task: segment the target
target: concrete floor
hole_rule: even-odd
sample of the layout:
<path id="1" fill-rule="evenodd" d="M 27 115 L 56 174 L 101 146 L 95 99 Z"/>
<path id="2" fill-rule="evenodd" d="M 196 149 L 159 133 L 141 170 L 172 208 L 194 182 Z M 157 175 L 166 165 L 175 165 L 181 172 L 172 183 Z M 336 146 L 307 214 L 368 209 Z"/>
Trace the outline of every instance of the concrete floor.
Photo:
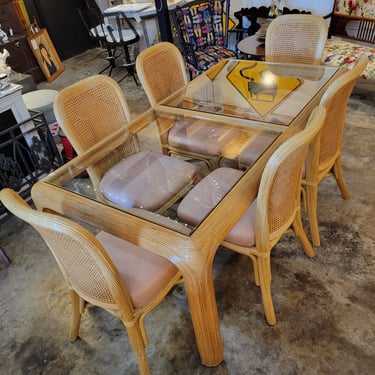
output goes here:
<path id="1" fill-rule="evenodd" d="M 343 168 L 345 177 L 352 196 L 347 202 L 342 199 L 332 178 L 326 179 L 319 188 L 319 220 L 322 244 L 313 260 L 307 258 L 298 242 L 291 236 L 285 237 L 273 250 L 271 263 L 273 275 L 272 286 L 274 303 L 278 321 L 275 327 L 269 327 L 264 320 L 260 291 L 254 284 L 250 260 L 220 247 L 214 265 L 214 279 L 225 358 L 219 366 L 210 369 L 201 365 L 194 338 L 188 307 L 183 288 L 176 289 L 145 319 L 150 342 L 147 352 L 152 374 L 240 375 L 255 374 L 374 374 L 375 362 L 375 156 L 375 91 L 374 84 L 360 82 L 354 90 L 350 101 L 344 138 Z M 0 261 L 0 374 L 102 374 L 138 374 L 137 365 L 124 328 L 119 320 L 103 310 L 93 308 L 87 311 L 82 320 L 79 340 L 71 344 L 68 339 L 70 320 L 70 300 L 60 272 L 46 245 L 30 226 L 13 217 L 0 224 L 0 243 L 13 261 L 7 268 Z M 98 72 L 104 63 L 98 56 L 99 50 L 92 51 L 64 62 L 65 72 L 53 82 L 40 84 L 38 88 L 52 88 L 58 90 L 79 79 Z M 134 114 L 143 112 L 149 105 L 142 89 L 136 86 L 130 77 L 121 82 Z"/>

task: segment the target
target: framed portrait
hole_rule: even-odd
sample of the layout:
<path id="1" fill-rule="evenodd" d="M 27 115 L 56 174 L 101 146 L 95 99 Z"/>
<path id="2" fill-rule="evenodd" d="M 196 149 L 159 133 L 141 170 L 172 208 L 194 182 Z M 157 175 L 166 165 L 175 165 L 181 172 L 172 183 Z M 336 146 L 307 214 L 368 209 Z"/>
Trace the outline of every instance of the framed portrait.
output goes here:
<path id="1" fill-rule="evenodd" d="M 49 82 L 53 80 L 64 71 L 64 67 L 57 53 L 46 29 L 44 28 L 28 36 L 28 41 L 33 52 L 45 76 Z"/>

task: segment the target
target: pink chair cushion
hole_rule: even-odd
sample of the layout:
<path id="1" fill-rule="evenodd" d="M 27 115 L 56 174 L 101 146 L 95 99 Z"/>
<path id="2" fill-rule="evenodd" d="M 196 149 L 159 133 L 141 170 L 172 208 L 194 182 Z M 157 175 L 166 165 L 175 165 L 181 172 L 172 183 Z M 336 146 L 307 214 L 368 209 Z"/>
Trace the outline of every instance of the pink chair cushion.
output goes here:
<path id="1" fill-rule="evenodd" d="M 124 208 L 140 207 L 150 211 L 155 211 L 179 192 L 188 184 L 192 181 L 193 177 L 197 171 L 196 166 L 181 160 L 152 152 L 147 151 L 133 154 L 119 162 L 105 173 L 100 183 L 99 189 L 105 198 L 114 203 Z"/>
<path id="2" fill-rule="evenodd" d="M 208 174 L 186 195 L 179 205 L 177 210 L 177 214 L 180 220 L 190 225 L 195 226 L 201 222 L 241 177 L 244 172 L 231 168 L 221 167 Z"/>
<path id="3" fill-rule="evenodd" d="M 257 199 L 255 199 L 248 208 L 228 234 L 225 239 L 227 241 L 240 246 L 249 247 L 255 246 L 255 225 L 256 219 Z"/>
<path id="4" fill-rule="evenodd" d="M 186 196 L 182 201 L 177 209 L 177 213 L 180 220 L 194 226 L 200 223 L 240 178 L 244 172 L 231 168 L 223 167 L 215 170 L 209 174 L 196 185 Z M 225 240 L 241 246 L 245 246 L 250 247 L 255 245 L 255 223 L 257 199 L 255 199 L 244 214 L 238 221 L 225 238 Z"/>
<path id="5" fill-rule="evenodd" d="M 119 272 L 121 278 L 126 286 L 135 307 L 142 307 L 149 303 L 176 274 L 179 270 L 175 265 L 166 259 L 158 255 L 105 232 L 100 232 L 96 237 L 105 249 Z"/>
<path id="6" fill-rule="evenodd" d="M 250 165 L 256 161 L 261 155 L 270 145 L 275 139 L 279 135 L 275 134 L 259 134 L 261 135 L 256 135 L 251 138 L 249 143 L 239 155 L 238 160 L 240 164 Z"/>
<path id="7" fill-rule="evenodd" d="M 223 154 L 223 149 L 228 142 L 240 133 L 236 130 L 229 127 L 216 127 L 205 121 L 199 120 L 196 121 L 180 120 L 170 129 L 168 137 L 168 142 L 170 145 L 180 149 L 211 156 L 219 156 Z"/>

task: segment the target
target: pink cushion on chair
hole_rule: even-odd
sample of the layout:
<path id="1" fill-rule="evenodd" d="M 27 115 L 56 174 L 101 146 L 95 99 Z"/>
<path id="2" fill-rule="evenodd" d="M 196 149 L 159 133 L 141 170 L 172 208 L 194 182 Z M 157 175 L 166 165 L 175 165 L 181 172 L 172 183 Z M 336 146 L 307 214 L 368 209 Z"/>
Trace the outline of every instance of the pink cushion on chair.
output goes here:
<path id="1" fill-rule="evenodd" d="M 223 167 L 215 170 L 209 174 L 196 185 L 186 196 L 179 205 L 177 212 L 179 219 L 186 223 L 194 226 L 200 223 L 239 179 L 240 179 L 244 172 L 231 168 Z M 225 240 L 241 246 L 255 246 L 255 223 L 257 200 L 256 198 L 246 211 L 227 235 Z"/>
<path id="2" fill-rule="evenodd" d="M 168 260 L 158 255 L 105 232 L 100 232 L 96 237 L 105 249 L 119 272 L 121 278 L 126 286 L 135 307 L 142 307 L 149 303 L 170 280 L 178 272 L 178 268 Z"/>
<path id="3" fill-rule="evenodd" d="M 238 156 L 238 160 L 240 164 L 250 165 L 256 161 L 260 156 L 270 145 L 275 139 L 279 135 L 267 134 L 254 135 L 256 136 L 251 137 L 250 142 Z"/>
<path id="4" fill-rule="evenodd" d="M 255 229 L 256 215 L 257 199 L 255 199 L 246 211 L 237 222 L 228 234 L 225 239 L 227 241 L 237 245 L 242 246 L 251 247 L 255 245 Z"/>
<path id="5" fill-rule="evenodd" d="M 180 220 L 190 225 L 194 226 L 200 223 L 209 213 L 240 178 L 244 172 L 231 168 L 221 167 L 208 174 L 188 193 L 178 206 L 177 213 Z"/>
<path id="6" fill-rule="evenodd" d="M 239 134 L 239 132 L 229 127 L 216 127 L 207 123 L 207 121 L 194 121 L 180 120 L 169 130 L 168 143 L 172 146 L 189 151 L 212 156 L 219 156 L 223 153 L 223 149 L 227 142 Z"/>
<path id="7" fill-rule="evenodd" d="M 150 211 L 155 211 L 179 192 L 190 182 L 197 171 L 195 166 L 181 160 L 156 153 L 147 151 L 133 154 L 119 162 L 105 173 L 100 183 L 99 189 L 105 198 L 114 203 L 124 208 L 140 207 Z"/>

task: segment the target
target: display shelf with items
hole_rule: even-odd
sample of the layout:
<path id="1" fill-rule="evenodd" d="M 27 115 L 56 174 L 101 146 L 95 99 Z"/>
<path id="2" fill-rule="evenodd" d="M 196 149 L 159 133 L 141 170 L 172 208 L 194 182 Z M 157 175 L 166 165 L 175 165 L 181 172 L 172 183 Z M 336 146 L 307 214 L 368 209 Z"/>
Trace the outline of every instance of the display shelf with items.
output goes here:
<path id="1" fill-rule="evenodd" d="M 375 42 L 375 0 L 336 0 L 334 6 L 330 29 L 330 35 L 332 35 L 374 44 Z"/>
<path id="2" fill-rule="evenodd" d="M 21 85 L 7 84 L 7 86 L 2 88 L 0 92 L 0 189 L 7 187 L 11 188 L 18 192 L 25 198 L 30 195 L 30 191 L 34 183 L 63 164 L 62 159 L 43 113 L 36 111 L 27 111 L 21 95 Z M 0 205 L 0 217 L 6 214 L 4 207 Z"/>

